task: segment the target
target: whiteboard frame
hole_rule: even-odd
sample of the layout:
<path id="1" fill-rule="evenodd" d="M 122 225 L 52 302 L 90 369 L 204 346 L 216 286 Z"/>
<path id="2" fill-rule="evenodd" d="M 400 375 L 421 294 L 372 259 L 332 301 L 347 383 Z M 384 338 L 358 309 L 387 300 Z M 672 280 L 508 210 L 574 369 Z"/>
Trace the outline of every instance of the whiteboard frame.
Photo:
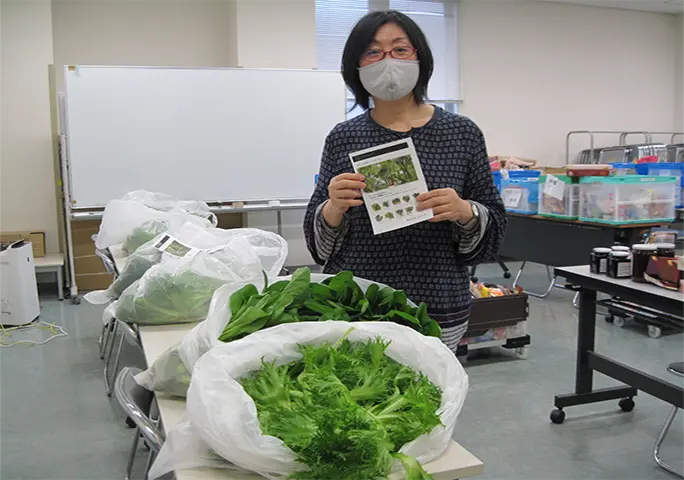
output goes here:
<path id="1" fill-rule="evenodd" d="M 312 68 L 308 69 L 286 68 L 245 68 L 241 66 L 229 67 L 168 66 L 117 65 L 88 65 L 73 64 L 63 66 L 65 92 L 57 93 L 63 96 L 63 101 L 59 102 L 60 111 L 63 107 L 64 123 L 61 127 L 64 131 L 67 146 L 65 162 L 67 167 L 68 183 L 72 185 L 71 170 L 71 163 L 68 153 L 70 149 L 70 143 L 68 113 L 68 108 L 67 75 L 72 72 L 77 74 L 80 67 L 104 69 L 156 69 L 222 71 L 276 71 L 299 72 L 305 71 L 342 74 L 341 71 Z M 308 202 L 309 198 L 293 198 L 266 198 L 257 200 L 221 199 L 190 199 L 204 201 L 213 205 L 219 206 L 242 202 L 251 206 L 258 210 L 270 209 L 274 211 L 280 211 L 279 206 L 272 205 L 272 203 L 280 204 Z M 69 206 L 71 212 L 88 211 L 97 211 L 105 208 L 101 205 L 81 205 L 75 206 L 73 204 Z M 343 82 L 343 110 L 345 118 L 348 112 L 347 106 L 348 100 L 346 83 Z"/>

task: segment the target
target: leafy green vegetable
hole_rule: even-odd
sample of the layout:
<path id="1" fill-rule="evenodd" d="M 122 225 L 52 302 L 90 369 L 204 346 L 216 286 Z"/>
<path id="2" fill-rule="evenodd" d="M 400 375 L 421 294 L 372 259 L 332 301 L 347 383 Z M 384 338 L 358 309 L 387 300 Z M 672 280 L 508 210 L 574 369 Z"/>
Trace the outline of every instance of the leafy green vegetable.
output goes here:
<path id="1" fill-rule="evenodd" d="M 146 271 L 160 262 L 162 253 L 152 247 L 149 252 L 146 251 L 139 255 L 135 253 L 128 258 L 124 267 L 109 288 L 113 295 L 113 298 L 117 298 L 131 285 L 142 277 Z"/>
<path id="2" fill-rule="evenodd" d="M 225 283 L 225 281 L 205 276 L 188 269 L 179 272 L 171 273 L 162 271 L 145 278 L 145 284 L 140 286 L 140 280 L 134 283 L 124 291 L 117 303 L 116 318 L 123 321 L 143 325 L 185 323 L 197 322 L 206 318 L 213 292 Z"/>
<path id="3" fill-rule="evenodd" d="M 124 242 L 122 248 L 127 255 L 131 255 L 141 246 L 150 241 L 160 234 L 166 232 L 168 229 L 166 222 L 159 220 L 150 220 L 145 222 L 133 229 Z"/>
<path id="4" fill-rule="evenodd" d="M 295 453 L 297 461 L 307 466 L 309 470 L 294 472 L 290 477 L 297 480 L 373 480 L 388 477 L 394 457 L 399 459 L 405 468 L 407 480 L 428 480 L 432 478 L 414 458 L 397 452 L 403 445 L 441 424 L 437 411 L 441 403 L 441 391 L 423 375 L 389 358 L 385 353 L 389 344 L 379 338 L 354 343 L 343 337 L 336 344 L 300 345 L 301 359 L 282 366 L 264 362 L 261 369 L 242 379 L 240 383 L 256 404 L 259 422 L 264 433 L 279 438 Z"/>
<path id="5" fill-rule="evenodd" d="M 333 320 L 350 321 L 390 321 L 410 327 L 425 335 L 441 338 L 441 329 L 436 321 L 429 317 L 425 303 L 415 307 L 410 306 L 405 292 L 387 287 L 380 288 L 377 284 L 371 284 L 365 293 L 355 281 L 352 272 L 345 271 L 327 279 L 322 283 L 311 283 L 311 271 L 307 268 L 302 268 L 297 270 L 290 281 L 281 281 L 266 287 L 260 295 L 254 285 L 249 285 L 234 293 L 230 299 L 231 318 L 218 339 L 224 342 L 236 340 L 261 329 L 284 323 Z"/>

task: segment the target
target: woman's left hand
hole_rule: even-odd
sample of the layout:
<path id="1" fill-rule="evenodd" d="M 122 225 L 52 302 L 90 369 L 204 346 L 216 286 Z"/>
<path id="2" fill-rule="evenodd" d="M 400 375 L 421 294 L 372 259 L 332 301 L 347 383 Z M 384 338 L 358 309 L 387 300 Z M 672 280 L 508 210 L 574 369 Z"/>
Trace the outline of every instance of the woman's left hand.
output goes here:
<path id="1" fill-rule="evenodd" d="M 467 201 L 462 199 L 453 188 L 444 188 L 435 190 L 419 195 L 417 198 L 418 203 L 417 210 L 422 211 L 432 209 L 434 216 L 430 221 L 432 222 L 451 221 L 457 221 L 464 224 L 471 220 L 473 216 L 472 205 Z"/>

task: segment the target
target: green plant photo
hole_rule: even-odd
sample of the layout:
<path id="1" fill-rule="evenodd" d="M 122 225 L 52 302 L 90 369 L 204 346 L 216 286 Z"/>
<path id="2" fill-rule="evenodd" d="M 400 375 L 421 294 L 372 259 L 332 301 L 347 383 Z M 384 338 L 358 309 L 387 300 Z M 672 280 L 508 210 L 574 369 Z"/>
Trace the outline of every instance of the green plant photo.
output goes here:
<path id="1" fill-rule="evenodd" d="M 365 176 L 366 187 L 365 192 L 370 193 L 380 191 L 391 187 L 418 181 L 418 176 L 410 155 L 405 155 L 397 158 L 390 159 L 363 167 L 359 168 L 359 172 Z"/>

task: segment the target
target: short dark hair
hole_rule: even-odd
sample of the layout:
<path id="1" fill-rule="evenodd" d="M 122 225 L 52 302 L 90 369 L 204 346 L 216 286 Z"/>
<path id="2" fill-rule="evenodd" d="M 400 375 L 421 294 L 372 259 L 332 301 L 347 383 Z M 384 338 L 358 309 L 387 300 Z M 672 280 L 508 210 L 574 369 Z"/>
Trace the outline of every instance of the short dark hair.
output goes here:
<path id="1" fill-rule="evenodd" d="M 370 12 L 360 19 L 353 28 L 346 42 L 342 56 L 341 69 L 345 83 L 355 96 L 355 104 L 368 109 L 370 96 L 361 83 L 358 69 L 361 56 L 372 42 L 378 29 L 385 24 L 393 23 L 400 27 L 406 34 L 413 46 L 417 51 L 417 57 L 420 67 L 419 75 L 417 83 L 413 90 L 413 95 L 416 103 L 421 103 L 427 98 L 427 86 L 433 72 L 434 64 L 433 56 L 426 38 L 419 26 L 409 16 L 394 10 Z"/>

